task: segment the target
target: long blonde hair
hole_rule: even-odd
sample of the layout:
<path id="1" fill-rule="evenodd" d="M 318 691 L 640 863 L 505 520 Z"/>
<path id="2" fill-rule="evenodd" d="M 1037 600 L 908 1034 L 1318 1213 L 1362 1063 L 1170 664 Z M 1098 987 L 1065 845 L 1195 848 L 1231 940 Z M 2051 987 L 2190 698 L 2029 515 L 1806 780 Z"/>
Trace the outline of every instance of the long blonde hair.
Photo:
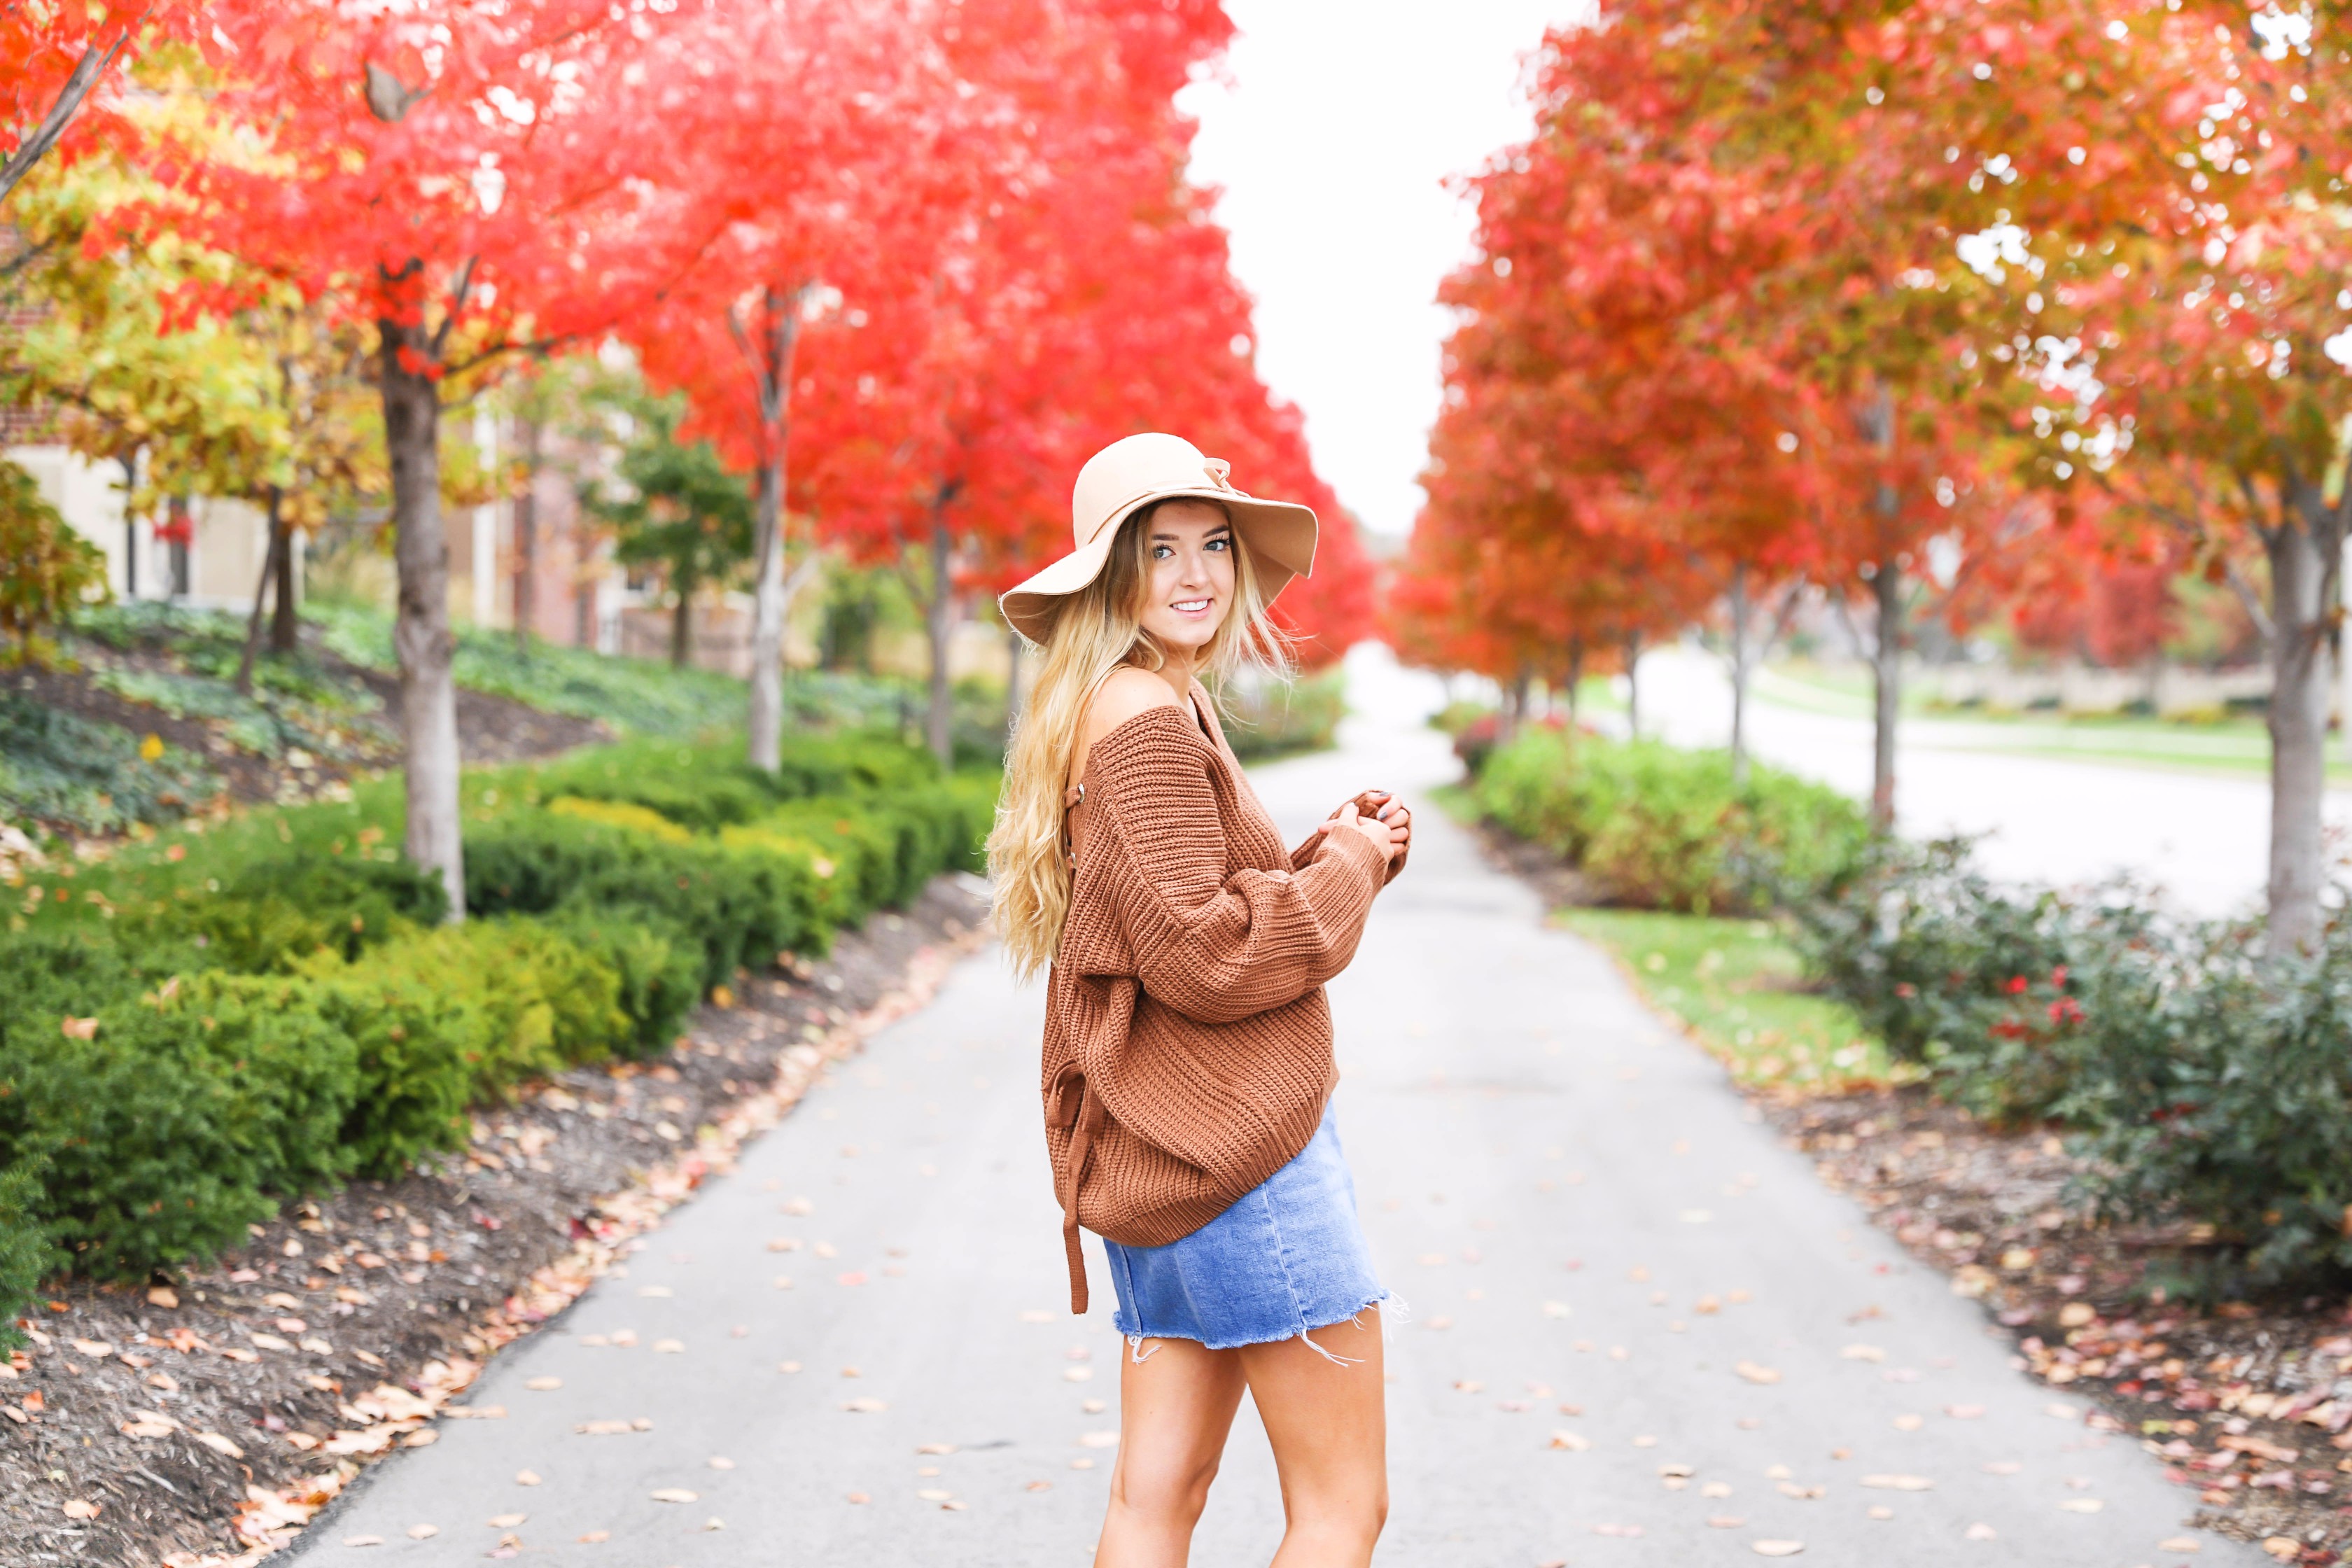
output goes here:
<path id="1" fill-rule="evenodd" d="M 1124 663 L 1156 671 L 1166 663 L 1165 652 L 1139 623 L 1150 574 L 1148 521 L 1157 505 L 1141 510 L 1123 522 L 1103 569 L 1092 583 L 1065 600 L 1045 638 L 1030 697 L 1012 736 L 995 822 L 987 845 L 995 923 L 1016 973 L 1026 978 L 1052 962 L 1069 909 L 1072 876 L 1063 854 L 1064 795 L 1074 751 L 1091 698 L 1108 674 Z M 1218 689 L 1246 666 L 1283 678 L 1291 670 L 1290 638 L 1269 617 L 1248 549 L 1235 531 L 1235 602 L 1208 647 L 1202 667 Z"/>

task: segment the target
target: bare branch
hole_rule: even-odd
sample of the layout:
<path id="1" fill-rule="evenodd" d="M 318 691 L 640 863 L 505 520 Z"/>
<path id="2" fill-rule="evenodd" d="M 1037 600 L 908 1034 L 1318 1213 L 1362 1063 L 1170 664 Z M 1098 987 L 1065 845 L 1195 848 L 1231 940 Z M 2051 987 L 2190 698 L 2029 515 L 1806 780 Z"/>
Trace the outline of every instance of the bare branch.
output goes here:
<path id="1" fill-rule="evenodd" d="M 2280 653 L 2278 627 L 2261 601 L 2260 595 L 2233 562 L 2222 556 L 2221 561 L 2225 580 L 2255 626 L 2260 636 L 2275 658 Z"/>
<path id="2" fill-rule="evenodd" d="M 0 202 L 4 202 L 36 163 L 51 150 L 64 133 L 99 79 L 128 46 L 132 32 L 144 21 L 148 12 L 143 9 L 102 53 L 94 42 L 89 47 L 59 91 L 59 96 L 42 122 L 0 169 Z"/>
<path id="3" fill-rule="evenodd" d="M 461 265 L 442 323 L 436 331 L 431 341 L 430 356 L 436 363 L 440 360 L 448 337 L 463 310 L 470 292 L 472 279 L 478 262 L 478 256 L 468 256 Z"/>

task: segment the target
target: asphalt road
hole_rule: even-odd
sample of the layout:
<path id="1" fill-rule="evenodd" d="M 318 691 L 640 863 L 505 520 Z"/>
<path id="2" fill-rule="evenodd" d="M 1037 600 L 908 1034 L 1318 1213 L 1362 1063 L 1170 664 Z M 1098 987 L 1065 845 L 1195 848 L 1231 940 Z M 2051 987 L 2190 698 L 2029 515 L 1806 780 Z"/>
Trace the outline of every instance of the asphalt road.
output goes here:
<path id="1" fill-rule="evenodd" d="M 2186 911 L 2231 916 L 2258 908 L 2266 875 L 2270 806 L 2266 774 L 2199 772 L 2147 763 L 2019 755 L 1996 749 L 2018 738 L 1994 724 L 1906 716 L 1897 731 L 1897 812 L 1901 829 L 1914 838 L 1957 833 L 1981 837 L 1977 854 L 1998 878 L 2063 885 L 2088 884 L 2125 872 L 2157 888 Z M 1761 699 L 1748 709 L 1755 754 L 1865 800 L 1871 788 L 1873 731 L 1867 719 L 1811 711 Z M 1729 691 L 1720 661 L 1704 653 L 1672 647 L 1643 658 L 1643 729 L 1683 744 L 1723 745 L 1728 735 Z M 2326 818 L 2337 835 L 2352 825 L 2352 793 L 2335 788 L 2326 795 Z"/>
<path id="2" fill-rule="evenodd" d="M 2089 1429 L 2083 1410 L 2017 1373 L 1978 1308 L 1912 1262 L 1759 1125 L 1710 1060 L 1652 1020 L 1597 951 L 1544 924 L 1532 896 L 1481 862 L 1465 834 L 1427 811 L 1410 873 L 1382 897 L 1353 969 L 1333 988 L 1344 1071 L 1339 1114 L 1376 1257 L 1412 1311 L 1390 1351 L 1393 1514 L 1379 1561 L 1400 1565 L 1698 1564 L 1751 1561 L 1762 1542 L 1801 1542 L 1806 1561 L 1853 1564 L 2251 1564 L 2267 1558 L 2209 1535 L 2196 1557 L 2163 1550 L 2193 1504 L 2128 1437 Z M 1118 1362 L 1099 1254 L 1094 1314 L 1069 1319 L 1034 1087 L 1040 993 L 1014 988 L 992 952 L 966 963 L 930 1008 L 886 1032 L 563 1319 L 501 1355 L 470 1399 L 506 1406 L 505 1419 L 446 1423 L 440 1442 L 390 1461 L 301 1543 L 304 1563 L 473 1563 L 513 1534 L 525 1562 L 637 1568 L 1087 1563 L 1116 1443 Z M 1264 769 L 1260 792 L 1296 830 L 1367 784 L 1417 791 L 1449 774 L 1442 744 L 1411 720 L 1425 691 L 1371 662 L 1360 689 L 1386 717 L 1351 721 L 1341 751 Z M 1271 1458 L 1246 1407 L 1193 1560 L 1218 1567 L 1265 1561 L 1280 1531 Z"/>

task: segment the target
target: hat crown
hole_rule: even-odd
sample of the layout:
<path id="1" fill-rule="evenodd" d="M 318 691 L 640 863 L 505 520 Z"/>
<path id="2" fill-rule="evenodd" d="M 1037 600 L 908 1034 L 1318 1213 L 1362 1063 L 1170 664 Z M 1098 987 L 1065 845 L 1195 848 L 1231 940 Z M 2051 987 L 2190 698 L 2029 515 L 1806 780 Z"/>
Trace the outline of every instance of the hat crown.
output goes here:
<path id="1" fill-rule="evenodd" d="M 1167 433 L 1146 433 L 1125 437 L 1107 447 L 1087 460 L 1079 472 L 1073 491 L 1073 525 L 1076 543 L 1082 548 L 1144 497 L 1173 491 L 1232 491 L 1223 461 L 1208 458 L 1189 441 Z"/>

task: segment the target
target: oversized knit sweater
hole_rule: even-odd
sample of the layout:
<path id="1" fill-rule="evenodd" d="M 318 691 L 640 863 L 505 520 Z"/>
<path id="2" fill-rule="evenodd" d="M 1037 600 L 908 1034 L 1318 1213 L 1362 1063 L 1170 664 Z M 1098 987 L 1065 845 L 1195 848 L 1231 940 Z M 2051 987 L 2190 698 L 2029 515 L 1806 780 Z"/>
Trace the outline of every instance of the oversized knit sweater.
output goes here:
<path id="1" fill-rule="evenodd" d="M 1049 978 L 1042 1068 L 1049 1156 L 1061 1205 L 1074 1313 L 1087 1308 L 1080 1226 L 1128 1246 L 1165 1246 L 1204 1226 L 1299 1152 L 1314 1135 L 1336 1078 L 1325 982 L 1348 965 L 1386 868 L 1380 848 L 1355 831 L 1319 834 L 1288 852 L 1221 735 L 1206 733 L 1181 709 L 1160 706 L 1122 722 L 1092 746 L 1070 820 L 1076 863 L 1071 905 Z M 1200 693 L 1201 710 L 1213 731 L 1213 709 Z"/>

